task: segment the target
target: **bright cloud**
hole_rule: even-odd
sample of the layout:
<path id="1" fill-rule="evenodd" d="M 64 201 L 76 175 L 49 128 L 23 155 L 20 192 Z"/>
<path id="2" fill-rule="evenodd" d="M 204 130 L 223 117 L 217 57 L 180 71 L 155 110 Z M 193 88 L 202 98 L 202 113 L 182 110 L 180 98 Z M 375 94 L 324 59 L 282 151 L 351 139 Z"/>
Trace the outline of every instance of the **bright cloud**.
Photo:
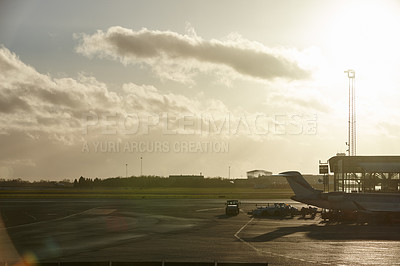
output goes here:
<path id="1" fill-rule="evenodd" d="M 123 93 L 111 92 L 104 83 L 98 81 L 94 78 L 80 75 L 78 79 L 66 78 L 57 79 L 39 73 L 34 69 L 20 61 L 18 57 L 3 46 L 0 50 L 0 107 L 2 130 L 3 134 L 14 130 L 20 131 L 33 130 L 64 133 L 69 130 L 75 130 L 82 126 L 82 119 L 86 113 L 126 115 L 132 113 L 143 113 L 150 114 L 166 112 L 171 114 L 186 113 L 193 113 L 207 109 L 199 101 L 171 93 L 167 94 L 160 93 L 154 86 L 141 86 L 131 83 L 122 85 Z"/>
<path id="2" fill-rule="evenodd" d="M 4 132 L 16 130 L 21 131 L 28 129 L 32 130 L 58 132 L 65 132 L 69 130 L 73 130 L 80 126 L 80 120 L 83 112 L 89 110 L 105 109 L 110 111 L 116 108 L 121 100 L 117 94 L 108 91 L 105 84 L 99 82 L 94 78 L 82 76 L 77 80 L 69 78 L 56 79 L 49 76 L 38 73 L 36 70 L 20 61 L 18 57 L 5 48 L 1 48 L 0 51 L 0 112 L 1 114 L 0 119 Z"/>

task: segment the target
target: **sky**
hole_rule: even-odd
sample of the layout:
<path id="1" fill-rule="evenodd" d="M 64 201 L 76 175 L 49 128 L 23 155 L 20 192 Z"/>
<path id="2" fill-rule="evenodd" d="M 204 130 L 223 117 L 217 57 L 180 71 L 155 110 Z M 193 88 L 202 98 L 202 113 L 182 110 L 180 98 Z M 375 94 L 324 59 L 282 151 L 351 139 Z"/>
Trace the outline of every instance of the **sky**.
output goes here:
<path id="1" fill-rule="evenodd" d="M 114 1 L 0 0 L 0 178 L 72 180 L 81 176 L 96 178 L 148 175 L 164 176 L 182 174 L 238 178 L 246 176 L 246 172 L 255 169 L 263 169 L 277 173 L 289 170 L 317 174 L 319 160 L 324 162 L 338 153 L 346 152 L 348 113 L 348 78 L 344 70 L 355 70 L 357 141 L 357 155 L 398 155 L 400 146 L 399 136 L 400 100 L 400 36 L 397 29 L 400 24 L 400 3 L 396 1 L 238 1 Z"/>

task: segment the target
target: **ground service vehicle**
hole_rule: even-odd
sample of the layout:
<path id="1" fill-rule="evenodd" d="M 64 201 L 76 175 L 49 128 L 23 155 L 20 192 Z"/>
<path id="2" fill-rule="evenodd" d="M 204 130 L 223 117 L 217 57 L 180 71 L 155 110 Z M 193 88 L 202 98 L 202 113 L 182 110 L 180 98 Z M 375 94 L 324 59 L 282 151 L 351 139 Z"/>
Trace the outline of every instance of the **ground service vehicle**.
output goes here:
<path id="1" fill-rule="evenodd" d="M 282 217 L 291 215 L 290 216 L 292 217 L 298 214 L 298 209 L 288 204 L 284 203 L 274 203 L 272 204 L 268 204 L 264 206 L 257 207 L 257 209 L 253 210 L 251 214 L 255 217 L 259 217 L 274 216 L 278 217 L 278 216 Z"/>
<path id="2" fill-rule="evenodd" d="M 239 213 L 239 206 L 240 202 L 237 200 L 229 200 L 224 204 L 226 204 L 225 211 L 226 215 L 238 215 Z"/>

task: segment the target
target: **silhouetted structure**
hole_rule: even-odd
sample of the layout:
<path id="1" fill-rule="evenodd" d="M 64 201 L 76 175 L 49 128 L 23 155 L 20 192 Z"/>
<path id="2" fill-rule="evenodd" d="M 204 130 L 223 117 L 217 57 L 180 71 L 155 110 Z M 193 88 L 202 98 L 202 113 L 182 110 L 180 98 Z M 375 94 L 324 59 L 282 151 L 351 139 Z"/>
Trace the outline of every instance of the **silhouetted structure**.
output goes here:
<path id="1" fill-rule="evenodd" d="M 333 156 L 329 161 L 330 171 L 334 173 L 334 191 L 351 192 L 400 192 L 400 156 Z"/>
<path id="2" fill-rule="evenodd" d="M 204 178 L 204 176 L 202 175 L 169 175 L 170 180 L 171 179 L 188 180 L 203 180 Z"/>
<path id="3" fill-rule="evenodd" d="M 355 71 L 351 69 L 348 70 L 344 72 L 348 74 L 349 82 L 349 110 L 348 131 L 348 142 L 346 143 L 348 147 L 348 155 L 353 156 L 357 155 L 356 154 L 356 111 L 355 82 Z"/>

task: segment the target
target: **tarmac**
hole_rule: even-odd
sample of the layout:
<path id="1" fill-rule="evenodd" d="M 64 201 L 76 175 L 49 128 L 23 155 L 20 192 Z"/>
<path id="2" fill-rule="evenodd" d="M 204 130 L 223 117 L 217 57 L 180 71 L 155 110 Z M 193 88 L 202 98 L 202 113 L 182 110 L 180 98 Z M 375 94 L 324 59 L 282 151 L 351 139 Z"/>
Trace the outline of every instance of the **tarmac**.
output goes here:
<path id="1" fill-rule="evenodd" d="M 271 265 L 290 265 L 331 264 L 335 265 L 380 264 L 391 265 L 400 263 L 398 255 L 400 248 L 400 225 L 358 225 L 350 223 L 324 223 L 318 215 L 315 219 L 303 219 L 299 216 L 283 218 L 254 218 L 246 212 L 256 208 L 256 204 L 264 204 L 274 202 L 286 202 L 299 208 L 305 206 L 289 200 L 260 201 L 256 200 L 243 200 L 240 214 L 236 216 L 226 216 L 224 212 L 224 199 L 213 200 L 207 199 L 147 199 L 131 200 L 109 199 L 82 199 L 64 200 L 60 199 L 36 200 L 0 200 L 0 209 L 2 220 L 0 224 L 0 261 L 14 263 L 22 260 L 34 262 L 136 261 L 199 262 L 222 262 L 267 263 Z"/>

